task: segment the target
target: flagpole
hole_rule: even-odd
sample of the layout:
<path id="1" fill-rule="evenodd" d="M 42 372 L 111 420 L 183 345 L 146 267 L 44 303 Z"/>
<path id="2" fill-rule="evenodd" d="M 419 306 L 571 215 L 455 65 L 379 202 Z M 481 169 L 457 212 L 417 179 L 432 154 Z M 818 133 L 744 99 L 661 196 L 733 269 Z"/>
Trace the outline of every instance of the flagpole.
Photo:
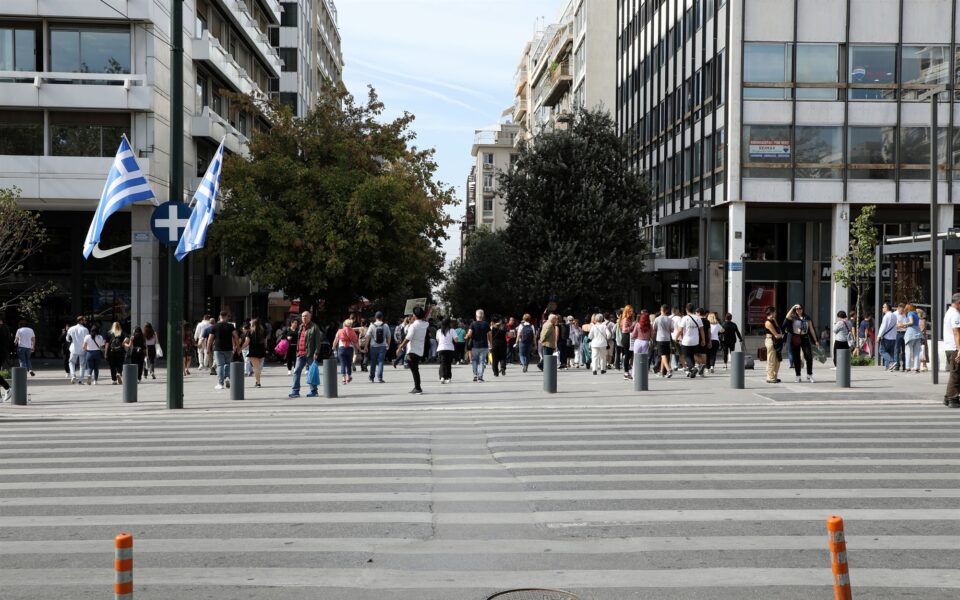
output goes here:
<path id="1" fill-rule="evenodd" d="M 170 161 L 169 181 L 170 201 L 183 202 L 183 135 L 183 0 L 173 0 L 171 19 L 171 64 Z M 183 409 L 183 352 L 182 337 L 184 268 L 175 256 L 175 248 L 171 247 L 168 252 L 167 313 L 167 409 Z"/>

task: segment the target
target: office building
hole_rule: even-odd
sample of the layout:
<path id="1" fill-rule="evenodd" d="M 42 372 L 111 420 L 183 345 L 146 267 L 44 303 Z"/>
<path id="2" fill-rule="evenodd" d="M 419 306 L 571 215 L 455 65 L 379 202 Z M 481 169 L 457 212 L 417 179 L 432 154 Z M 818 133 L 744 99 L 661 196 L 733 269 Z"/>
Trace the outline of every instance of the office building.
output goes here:
<path id="1" fill-rule="evenodd" d="M 316 102 L 325 82 L 338 83 L 342 80 L 343 61 L 340 34 L 337 23 L 337 10 L 333 0 L 299 0 L 281 3 L 282 9 L 280 27 L 271 30 L 271 39 L 283 62 L 282 73 L 275 83 L 273 93 L 285 105 L 290 106 L 295 115 L 303 117 Z"/>

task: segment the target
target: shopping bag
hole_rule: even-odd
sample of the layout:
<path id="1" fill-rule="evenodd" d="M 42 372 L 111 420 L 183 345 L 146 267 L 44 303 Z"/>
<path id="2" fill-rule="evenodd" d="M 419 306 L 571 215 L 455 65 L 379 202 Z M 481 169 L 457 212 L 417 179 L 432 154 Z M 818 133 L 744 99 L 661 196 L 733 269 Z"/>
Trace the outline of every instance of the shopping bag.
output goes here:
<path id="1" fill-rule="evenodd" d="M 320 385 L 320 372 L 318 364 L 315 360 L 311 364 L 308 370 L 306 381 L 307 385 L 315 387 Z"/>
<path id="2" fill-rule="evenodd" d="M 814 346 L 813 349 L 814 358 L 822 364 L 826 362 L 827 358 L 826 354 L 822 348 L 818 346 Z"/>
<path id="3" fill-rule="evenodd" d="M 156 346 L 156 357 L 159 358 L 163 358 L 164 354 L 163 353 L 162 346 L 158 343 Z"/>

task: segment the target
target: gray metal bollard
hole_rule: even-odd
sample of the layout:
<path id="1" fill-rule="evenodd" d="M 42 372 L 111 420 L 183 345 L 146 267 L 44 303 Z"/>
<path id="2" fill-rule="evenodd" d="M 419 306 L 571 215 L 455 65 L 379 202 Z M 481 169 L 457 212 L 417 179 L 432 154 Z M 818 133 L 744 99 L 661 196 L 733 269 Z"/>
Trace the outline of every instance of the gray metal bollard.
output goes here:
<path id="1" fill-rule="evenodd" d="M 138 366 L 135 364 L 124 364 L 122 367 L 122 372 L 121 374 L 123 382 L 122 387 L 122 398 L 124 403 L 134 403 L 138 402 Z"/>
<path id="2" fill-rule="evenodd" d="M 557 393 L 558 355 L 548 355 L 543 357 L 543 390 L 548 393 Z"/>
<path id="3" fill-rule="evenodd" d="M 836 387 L 847 388 L 851 388 L 851 351 L 848 349 L 841 349 L 836 351 L 836 361 L 837 365 L 836 378 Z"/>
<path id="4" fill-rule="evenodd" d="M 733 351 L 731 354 L 731 360 L 730 381 L 731 389 L 745 389 L 745 379 L 744 356 L 743 351 Z"/>
<path id="5" fill-rule="evenodd" d="M 635 354 L 635 359 L 633 369 L 634 391 L 648 391 L 649 375 L 649 354 L 645 353 Z"/>
<path id="6" fill-rule="evenodd" d="M 28 394 L 27 389 L 27 369 L 20 367 L 13 367 L 11 370 L 11 396 L 13 405 L 22 406 L 26 406 Z"/>
<path id="7" fill-rule="evenodd" d="M 333 358 L 328 358 L 323 360 L 322 366 L 321 381 L 324 398 L 338 398 L 338 392 L 337 359 Z"/>
<path id="8" fill-rule="evenodd" d="M 244 362 L 231 362 L 230 365 L 229 375 L 230 389 L 230 400 L 244 400 Z"/>

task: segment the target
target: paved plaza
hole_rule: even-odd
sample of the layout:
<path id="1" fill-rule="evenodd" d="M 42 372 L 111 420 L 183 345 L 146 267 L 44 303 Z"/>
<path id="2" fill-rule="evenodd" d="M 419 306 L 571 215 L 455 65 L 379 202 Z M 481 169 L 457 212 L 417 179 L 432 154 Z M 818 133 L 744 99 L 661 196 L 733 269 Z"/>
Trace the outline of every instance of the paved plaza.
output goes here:
<path id="1" fill-rule="evenodd" d="M 452 385 L 440 386 L 430 365 L 423 368 L 426 395 L 411 397 L 409 373 L 388 369 L 386 384 L 369 384 L 362 372 L 333 399 L 287 399 L 289 380 L 284 369 L 268 368 L 262 389 L 247 388 L 245 401 L 231 401 L 208 374 L 187 377 L 184 411 L 165 410 L 163 378 L 143 383 L 137 405 L 120 403 L 120 386 L 70 386 L 59 372 L 47 370 L 30 379 L 31 404 L 0 407 L 0 598 L 11 600 L 60 597 L 79 600 L 108 598 L 112 592 L 113 537 L 122 530 L 134 533 L 136 598 L 481 600 L 500 590 L 531 587 L 565 589 L 585 599 L 830 599 L 832 581 L 824 521 L 832 513 L 846 518 L 853 594 L 858 598 L 957 598 L 960 584 L 955 558 L 960 547 L 960 412 L 944 408 L 928 375 L 898 375 L 857 367 L 852 390 L 836 389 L 832 371 L 817 364 L 818 383 L 766 385 L 762 370 L 748 371 L 747 391 L 732 391 L 724 372 L 698 380 L 650 378 L 650 392 L 638 393 L 618 373 L 561 372 L 556 396 L 542 393 L 540 373 L 511 370 L 506 377 L 473 384 L 467 367 L 456 367 Z"/>

